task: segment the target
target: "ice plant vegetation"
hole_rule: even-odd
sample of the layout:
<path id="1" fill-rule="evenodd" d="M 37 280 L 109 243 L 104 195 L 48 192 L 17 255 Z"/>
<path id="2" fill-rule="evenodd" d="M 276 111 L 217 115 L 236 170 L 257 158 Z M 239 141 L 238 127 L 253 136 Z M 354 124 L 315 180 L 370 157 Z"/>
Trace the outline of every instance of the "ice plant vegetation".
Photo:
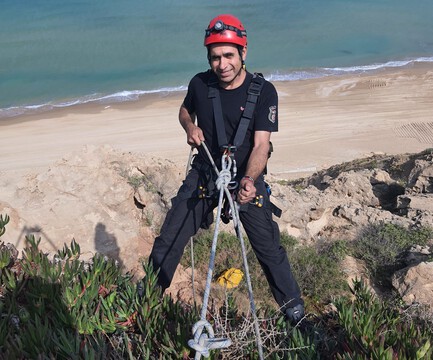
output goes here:
<path id="1" fill-rule="evenodd" d="M 0 215 L 0 358 L 16 359 L 188 359 L 195 355 L 187 345 L 192 325 L 199 317 L 198 311 L 192 306 L 173 301 L 169 296 L 162 296 L 156 284 L 156 274 L 143 262 L 145 277 L 137 281 L 130 273 L 123 273 L 113 260 L 97 254 L 89 261 L 80 260 L 80 245 L 74 240 L 52 256 L 39 251 L 40 240 L 31 235 L 26 236 L 26 246 L 20 255 L 12 245 L 4 243 L 8 215 Z M 431 324 L 417 317 L 409 316 L 410 311 L 395 304 L 385 303 L 371 295 L 361 281 L 355 281 L 351 288 L 354 298 L 340 297 L 334 301 L 336 307 L 331 311 L 318 311 L 296 327 L 290 327 L 277 310 L 265 307 L 259 310 L 260 326 L 266 359 L 431 359 L 433 355 Z M 239 309 L 229 288 L 224 305 L 217 309 L 213 305 L 209 310 L 209 320 L 217 332 L 232 339 L 233 345 L 228 349 L 211 352 L 210 359 L 258 359 L 251 316 Z"/>

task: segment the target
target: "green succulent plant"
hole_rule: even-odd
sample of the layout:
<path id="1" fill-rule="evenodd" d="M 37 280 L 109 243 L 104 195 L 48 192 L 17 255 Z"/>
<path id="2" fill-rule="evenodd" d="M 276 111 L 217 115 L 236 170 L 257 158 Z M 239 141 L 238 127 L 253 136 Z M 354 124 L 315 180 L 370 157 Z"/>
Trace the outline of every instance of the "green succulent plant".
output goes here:
<path id="1" fill-rule="evenodd" d="M 199 318 L 199 312 L 194 306 L 175 301 L 162 293 L 157 284 L 157 274 L 149 263 L 143 263 L 144 277 L 137 282 L 130 273 L 123 273 L 114 260 L 97 253 L 87 262 L 80 259 L 80 247 L 75 240 L 58 251 L 52 259 L 38 248 L 42 240 L 28 234 L 21 258 L 11 257 L 11 250 L 0 242 L 0 319 L 0 358 L 17 359 L 191 359 L 196 353 L 186 345 L 192 337 L 192 326 Z M 430 328 L 421 322 L 401 316 L 401 309 L 392 304 L 384 303 L 370 294 L 362 282 L 355 282 L 351 288 L 355 301 L 342 297 L 335 300 L 336 310 L 310 318 L 306 327 L 289 327 L 279 310 L 264 306 L 258 310 L 266 359 L 432 359 L 432 333 Z M 228 349 L 211 351 L 210 359 L 230 358 L 259 359 L 250 314 L 243 312 L 236 304 L 236 292 L 227 292 L 226 304 L 220 308 L 210 305 L 208 318 L 217 333 L 231 338 L 234 344 Z M 307 264 L 322 264 L 319 254 L 308 249 L 303 252 L 298 251 L 300 258 L 292 257 L 296 261 L 305 260 Z M 326 255 L 337 261 L 344 249 L 330 249 Z M 0 232 L 3 236 L 9 217 L 0 215 Z M 295 248 L 294 239 L 287 238 L 283 241 L 288 248 Z M 224 240 L 228 247 L 236 242 L 226 235 Z M 305 258 L 317 259 L 311 262 Z"/>

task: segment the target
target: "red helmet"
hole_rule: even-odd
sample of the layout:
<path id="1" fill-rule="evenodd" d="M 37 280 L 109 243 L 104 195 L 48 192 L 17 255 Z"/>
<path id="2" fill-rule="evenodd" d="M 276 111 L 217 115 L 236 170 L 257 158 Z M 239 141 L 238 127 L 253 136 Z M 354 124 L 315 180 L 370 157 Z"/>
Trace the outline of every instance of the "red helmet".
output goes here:
<path id="1" fill-rule="evenodd" d="M 211 44 L 218 43 L 230 43 L 244 47 L 247 45 L 247 36 L 246 31 L 239 19 L 232 15 L 228 14 L 219 15 L 210 21 L 208 27 L 205 31 L 204 45 L 207 46 Z"/>

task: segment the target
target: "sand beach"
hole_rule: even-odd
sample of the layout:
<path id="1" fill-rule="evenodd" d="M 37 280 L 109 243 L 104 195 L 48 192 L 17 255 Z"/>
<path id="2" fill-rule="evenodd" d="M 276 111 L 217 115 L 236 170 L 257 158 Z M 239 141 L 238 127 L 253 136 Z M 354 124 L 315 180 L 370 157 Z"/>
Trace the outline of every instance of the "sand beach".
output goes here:
<path id="1" fill-rule="evenodd" d="M 394 154 L 420 151 L 433 146 L 433 63 L 416 63 L 408 67 L 390 68 L 362 74 L 352 74 L 297 81 L 274 82 L 279 94 L 279 131 L 272 136 L 275 151 L 269 164 L 269 175 L 282 178 L 294 178 L 306 175 L 335 164 L 376 153 Z M 178 110 L 185 92 L 163 93 L 143 96 L 139 101 L 112 104 L 88 104 L 36 114 L 0 120 L 0 142 L 1 146 L 0 175 L 16 176 L 45 169 L 65 155 L 79 150 L 86 145 L 100 145 L 107 144 L 122 151 L 136 152 L 173 160 L 177 162 L 186 163 L 189 150 L 184 133 L 177 120 Z"/>

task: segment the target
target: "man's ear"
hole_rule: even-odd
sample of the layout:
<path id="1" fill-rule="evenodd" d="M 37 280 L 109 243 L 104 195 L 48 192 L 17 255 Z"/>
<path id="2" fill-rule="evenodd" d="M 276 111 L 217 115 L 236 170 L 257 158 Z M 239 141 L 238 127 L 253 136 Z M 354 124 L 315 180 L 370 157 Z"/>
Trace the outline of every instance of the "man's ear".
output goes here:
<path id="1" fill-rule="evenodd" d="M 208 45 L 207 47 L 207 57 L 208 63 L 210 66 L 210 50 Z"/>
<path id="2" fill-rule="evenodd" d="M 242 53 L 242 60 L 245 62 L 247 54 L 247 46 L 245 46 L 244 48 L 243 46 Z"/>

